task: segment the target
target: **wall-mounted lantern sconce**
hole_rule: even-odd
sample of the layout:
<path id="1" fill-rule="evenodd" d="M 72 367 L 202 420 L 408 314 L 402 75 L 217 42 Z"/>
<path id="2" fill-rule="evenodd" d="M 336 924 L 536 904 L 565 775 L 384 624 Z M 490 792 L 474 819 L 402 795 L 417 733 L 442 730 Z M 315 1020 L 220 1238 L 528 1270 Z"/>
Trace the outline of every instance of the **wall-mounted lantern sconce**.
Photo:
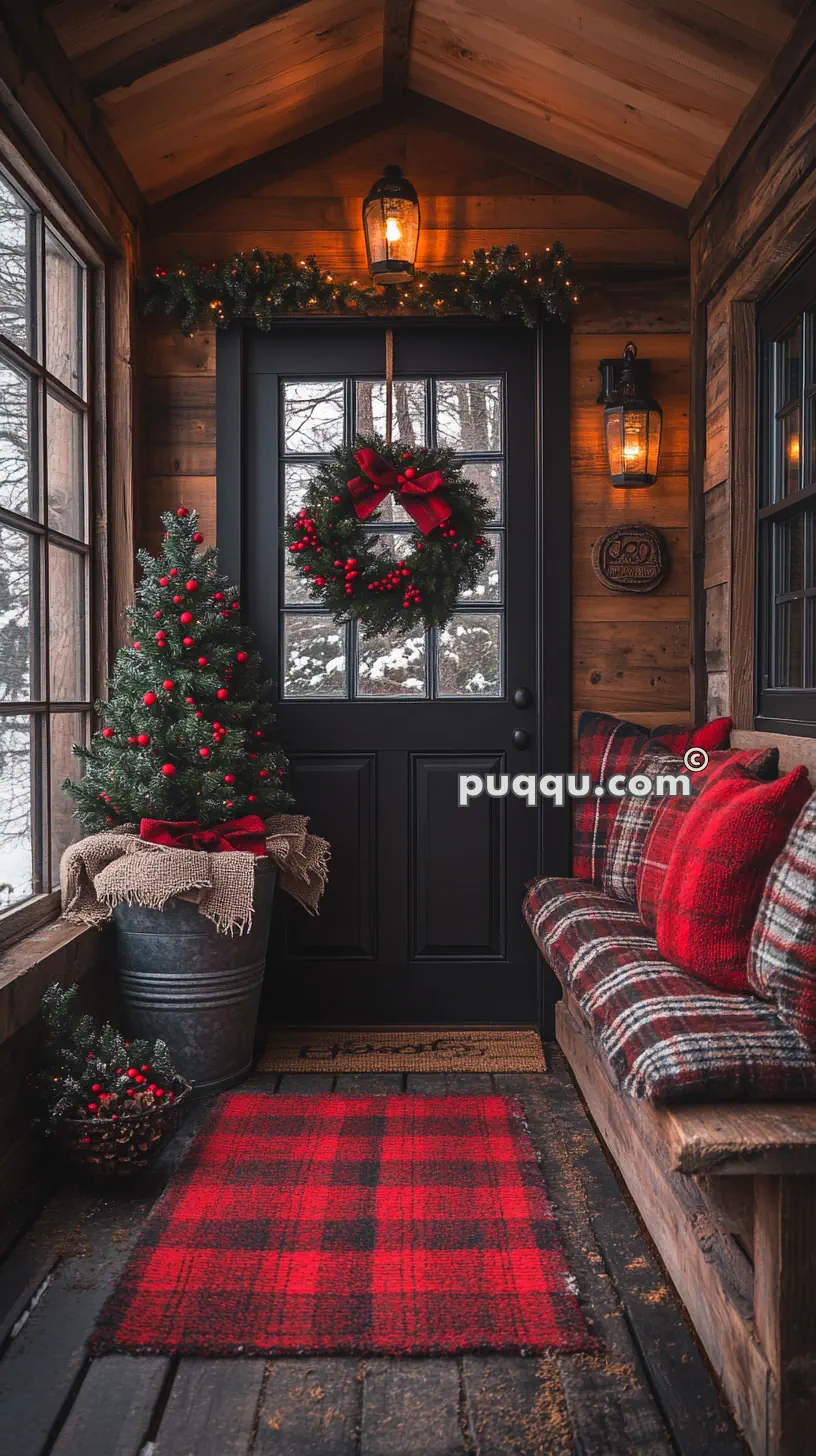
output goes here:
<path id="1" fill-rule="evenodd" d="M 604 404 L 604 429 L 609 468 L 613 487 L 636 488 L 654 484 L 657 478 L 662 424 L 662 409 L 649 393 L 650 360 L 638 360 L 636 345 L 630 341 L 625 347 L 622 359 L 601 359 L 599 366 L 603 386 L 597 402 Z"/>
<path id="2" fill-rule="evenodd" d="M 420 210 L 416 190 L 397 165 L 385 166 L 382 177 L 373 185 L 363 204 L 363 222 L 369 270 L 374 281 L 380 284 L 399 284 L 411 282 L 414 274 L 420 227 Z"/>

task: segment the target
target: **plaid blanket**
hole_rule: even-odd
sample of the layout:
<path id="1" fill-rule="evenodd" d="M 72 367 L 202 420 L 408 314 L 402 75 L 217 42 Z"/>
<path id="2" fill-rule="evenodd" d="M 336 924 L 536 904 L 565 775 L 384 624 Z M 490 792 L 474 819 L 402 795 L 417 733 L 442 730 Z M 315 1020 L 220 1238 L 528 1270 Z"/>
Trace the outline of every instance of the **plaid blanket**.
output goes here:
<path id="1" fill-rule="evenodd" d="M 803 1037 L 769 1005 L 752 996 L 716 991 L 662 958 L 652 933 L 639 919 L 635 909 L 575 879 L 546 878 L 530 887 L 523 911 L 544 958 L 574 996 L 619 1088 L 631 1096 L 656 1101 L 772 1100 L 816 1097 L 816 1057 Z"/>

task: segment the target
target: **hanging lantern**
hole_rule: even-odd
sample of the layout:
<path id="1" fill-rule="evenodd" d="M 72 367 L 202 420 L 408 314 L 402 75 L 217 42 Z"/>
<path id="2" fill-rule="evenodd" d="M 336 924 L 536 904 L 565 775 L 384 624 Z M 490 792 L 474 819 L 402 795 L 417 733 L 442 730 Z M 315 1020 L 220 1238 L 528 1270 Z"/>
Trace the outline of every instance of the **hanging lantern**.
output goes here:
<path id="1" fill-rule="evenodd" d="M 363 204 L 363 221 L 369 270 L 373 279 L 380 284 L 397 284 L 410 282 L 414 275 L 420 227 L 420 210 L 416 190 L 397 165 L 385 166 L 382 177 L 373 185 Z"/>
<path id="2" fill-rule="evenodd" d="M 604 428 L 608 463 L 613 487 L 635 488 L 654 484 L 657 478 L 662 424 L 662 409 L 649 393 L 649 360 L 637 360 L 637 348 L 631 340 L 625 347 L 622 359 L 605 359 L 600 361 L 602 389 L 598 402 L 604 404 Z"/>

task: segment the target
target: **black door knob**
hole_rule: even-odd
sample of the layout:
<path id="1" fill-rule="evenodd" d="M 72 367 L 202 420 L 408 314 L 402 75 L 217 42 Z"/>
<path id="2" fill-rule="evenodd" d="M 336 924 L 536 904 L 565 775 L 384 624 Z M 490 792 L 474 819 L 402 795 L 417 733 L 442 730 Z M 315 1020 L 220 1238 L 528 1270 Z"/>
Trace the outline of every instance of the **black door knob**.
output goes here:
<path id="1" fill-rule="evenodd" d="M 518 749 L 527 749 L 530 745 L 530 736 L 528 732 L 522 729 L 518 729 L 513 732 L 512 739 L 514 746 Z"/>
<path id="2" fill-rule="evenodd" d="M 514 706 L 520 709 L 525 709 L 531 706 L 533 699 L 532 694 L 528 688 L 524 687 L 520 687 L 514 692 L 513 699 Z"/>

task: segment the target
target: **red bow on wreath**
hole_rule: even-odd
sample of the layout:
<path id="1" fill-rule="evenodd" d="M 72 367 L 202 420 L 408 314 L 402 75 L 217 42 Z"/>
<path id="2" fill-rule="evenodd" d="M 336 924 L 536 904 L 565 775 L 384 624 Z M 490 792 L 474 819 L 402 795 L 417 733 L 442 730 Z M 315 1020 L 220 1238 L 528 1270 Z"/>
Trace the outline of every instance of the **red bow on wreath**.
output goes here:
<path id="1" fill-rule="evenodd" d="M 248 852 L 260 857 L 266 854 L 266 832 L 264 824 L 258 815 L 251 814 L 205 829 L 196 821 L 165 821 L 143 818 L 140 824 L 140 838 L 158 844 L 175 848 L 185 848 L 212 853 L 228 851 L 239 851 Z"/>
<path id="2" fill-rule="evenodd" d="M 442 472 L 434 471 L 417 478 L 411 466 L 408 471 L 400 472 L 373 449 L 366 447 L 356 451 L 354 457 L 366 477 L 356 477 L 348 481 L 348 487 L 353 500 L 357 516 L 363 521 L 373 513 L 392 490 L 398 501 L 412 518 L 423 534 L 427 534 L 454 514 L 449 502 L 433 494 L 444 485 Z"/>

